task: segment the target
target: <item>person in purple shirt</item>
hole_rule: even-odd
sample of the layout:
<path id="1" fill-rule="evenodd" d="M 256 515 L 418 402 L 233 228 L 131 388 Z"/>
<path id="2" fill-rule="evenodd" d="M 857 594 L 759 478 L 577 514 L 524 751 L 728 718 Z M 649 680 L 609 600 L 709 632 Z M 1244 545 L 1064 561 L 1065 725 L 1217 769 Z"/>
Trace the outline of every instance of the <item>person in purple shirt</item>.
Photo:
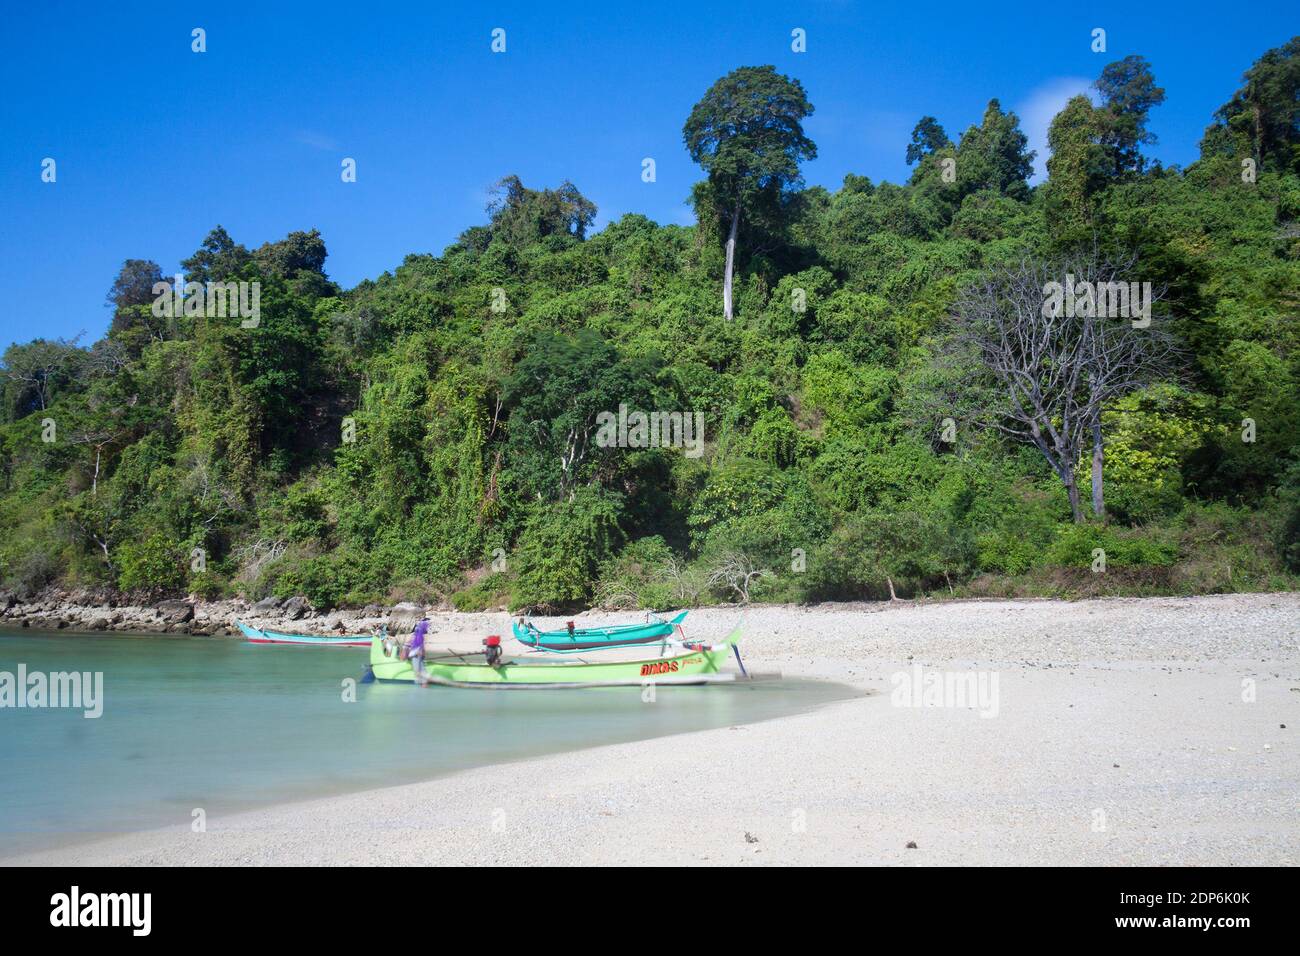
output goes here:
<path id="1" fill-rule="evenodd" d="M 414 670 L 416 679 L 422 686 L 429 684 L 427 674 L 424 666 L 425 644 L 425 638 L 429 628 L 429 619 L 424 615 L 415 626 L 408 648 L 408 658 Z"/>

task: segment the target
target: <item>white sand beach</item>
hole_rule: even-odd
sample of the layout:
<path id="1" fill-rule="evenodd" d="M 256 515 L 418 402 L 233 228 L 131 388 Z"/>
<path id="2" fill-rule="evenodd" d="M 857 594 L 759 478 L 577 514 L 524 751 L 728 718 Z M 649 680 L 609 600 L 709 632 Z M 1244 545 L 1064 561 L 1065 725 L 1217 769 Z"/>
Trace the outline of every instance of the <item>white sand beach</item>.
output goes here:
<path id="1" fill-rule="evenodd" d="M 122 836 L 9 859 L 5 863 L 120 865 L 567 864 L 1225 865 L 1296 864 L 1300 857 L 1300 593 L 1177 598 L 837 605 L 692 611 L 691 638 L 721 637 L 743 618 L 745 660 L 754 668 L 848 683 L 863 694 L 801 715 L 476 769 L 428 781 L 209 819 L 205 834 L 183 827 Z M 984 699 L 929 701 L 949 706 L 900 706 L 898 690 L 918 674 L 924 679 L 983 680 Z M 501 627 L 506 615 L 446 615 L 434 623 L 447 641 Z"/>

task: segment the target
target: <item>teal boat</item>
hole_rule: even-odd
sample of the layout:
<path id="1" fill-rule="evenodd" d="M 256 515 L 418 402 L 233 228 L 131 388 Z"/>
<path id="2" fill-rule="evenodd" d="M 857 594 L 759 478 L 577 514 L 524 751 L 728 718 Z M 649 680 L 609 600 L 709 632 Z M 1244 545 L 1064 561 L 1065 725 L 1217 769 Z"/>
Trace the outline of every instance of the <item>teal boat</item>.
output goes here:
<path id="1" fill-rule="evenodd" d="M 674 630 L 679 630 L 688 613 L 684 611 L 668 621 L 653 615 L 645 623 L 589 628 L 577 628 L 572 621 L 563 629 L 543 631 L 522 617 L 511 623 L 514 637 L 521 643 L 534 649 L 560 653 L 599 649 L 647 643 L 672 637 Z"/>
<path id="2" fill-rule="evenodd" d="M 272 644 L 306 646 L 351 647 L 369 647 L 372 642 L 372 635 L 360 635 L 326 636 L 289 634 L 255 628 L 238 619 L 236 623 L 247 639 L 248 643 L 257 644 Z"/>

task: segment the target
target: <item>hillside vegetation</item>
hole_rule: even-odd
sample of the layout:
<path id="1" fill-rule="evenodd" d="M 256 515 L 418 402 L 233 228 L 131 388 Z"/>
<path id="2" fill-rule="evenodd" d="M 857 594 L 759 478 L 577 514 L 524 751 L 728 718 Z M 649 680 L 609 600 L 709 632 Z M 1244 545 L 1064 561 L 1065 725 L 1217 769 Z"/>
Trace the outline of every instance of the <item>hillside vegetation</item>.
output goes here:
<path id="1" fill-rule="evenodd" d="M 798 170 L 817 151 L 800 126 L 816 97 L 769 67 L 743 68 L 718 82 L 685 121 L 684 143 L 704 175 L 693 194 L 699 226 L 661 225 L 631 213 L 593 234 L 596 207 L 570 182 L 546 189 L 506 176 L 487 215 L 439 255 L 411 254 L 394 271 L 345 291 L 327 276 L 325 239 L 313 229 L 250 249 L 216 226 L 183 266 L 186 281 L 260 283 L 259 319 L 157 313 L 158 265 L 129 259 L 111 288 L 112 329 L 96 343 L 36 340 L 5 352 L 0 433 L 0 578 L 20 596 L 53 585 L 166 595 L 306 595 L 319 609 L 387 600 L 449 600 L 458 607 L 566 608 L 593 603 L 660 608 L 715 601 L 803 601 L 896 595 L 1170 593 L 1296 588 L 1300 577 L 1300 37 L 1262 57 L 1212 118 L 1197 162 L 1185 169 L 1161 166 L 1145 119 L 1165 95 L 1139 56 L 1106 67 L 1095 99 L 1076 97 L 1052 123 L 1049 180 L 1035 188 L 1019 119 L 994 102 L 955 138 L 926 116 L 905 148 L 915 172 L 901 186 L 849 174 L 837 191 L 805 186 Z M 1070 401 L 1089 416 L 1061 456 L 1016 432 L 1006 380 L 971 351 L 973 290 L 985 287 L 997 307 L 1016 269 L 1074 262 L 1121 263 L 1125 281 L 1150 282 L 1158 300 L 1148 332 L 1168 346 L 1163 359 L 1087 404 L 1096 371 L 1050 395 L 1043 429 L 1067 431 Z M 700 413 L 703 440 L 671 447 L 605 447 L 600 427 L 624 411 Z M 1044 359 L 1031 378 L 1050 380 L 1058 359 Z"/>

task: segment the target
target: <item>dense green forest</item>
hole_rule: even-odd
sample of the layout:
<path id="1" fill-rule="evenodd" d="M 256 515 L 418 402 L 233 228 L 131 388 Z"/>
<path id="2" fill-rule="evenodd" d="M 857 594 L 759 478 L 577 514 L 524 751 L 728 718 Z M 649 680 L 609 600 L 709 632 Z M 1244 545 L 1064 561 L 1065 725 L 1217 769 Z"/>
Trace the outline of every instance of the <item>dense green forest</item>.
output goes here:
<path id="1" fill-rule="evenodd" d="M 1031 157 L 1017 117 L 995 101 L 955 138 L 926 116 L 903 149 L 914 172 L 902 186 L 849 174 L 837 191 L 805 186 L 799 168 L 817 154 L 801 123 L 814 107 L 810 93 L 769 67 L 744 67 L 719 80 L 684 119 L 683 144 L 702 172 L 692 195 L 699 226 L 661 225 L 632 213 L 593 233 L 596 207 L 570 182 L 548 189 L 502 178 L 484 224 L 470 227 L 440 255 L 412 254 L 394 271 L 345 291 L 327 276 L 325 239 L 313 229 L 250 249 L 216 226 L 182 267 L 186 283 L 259 282 L 257 321 L 158 307 L 162 270 L 149 259 L 128 259 L 111 287 L 112 327 L 99 342 L 35 340 L 4 352 L 0 436 L 0 578 L 18 596 L 52 585 L 161 595 L 306 595 L 319 609 L 398 599 L 448 600 L 458 607 L 679 606 L 711 601 L 798 601 L 920 595 L 1167 593 L 1296 588 L 1300 576 L 1300 37 L 1262 55 L 1211 118 L 1196 162 L 1185 169 L 1161 165 L 1146 123 L 1165 95 L 1141 56 L 1107 65 L 1092 97 L 1075 97 L 1051 124 L 1047 181 L 1030 186 Z M 1065 272 L 1152 283 L 1150 326 L 1118 319 L 1089 333 L 1063 323 L 1039 345 L 995 352 L 996 333 L 1026 278 Z M 620 412 L 679 412 L 704 427 L 696 442 L 607 441 L 601 427 Z M 1026 412 L 1015 375 L 1026 375 L 1043 406 Z M 1079 376 L 1061 373 L 1091 347 Z"/>

